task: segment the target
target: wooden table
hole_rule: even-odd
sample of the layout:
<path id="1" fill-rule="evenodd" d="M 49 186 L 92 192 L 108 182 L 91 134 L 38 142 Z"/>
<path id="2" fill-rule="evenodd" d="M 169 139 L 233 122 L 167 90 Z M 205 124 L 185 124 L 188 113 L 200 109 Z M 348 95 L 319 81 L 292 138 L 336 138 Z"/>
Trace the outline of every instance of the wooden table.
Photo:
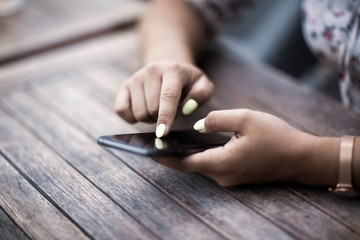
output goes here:
<path id="1" fill-rule="evenodd" d="M 100 0 L 25 0 L 24 10 L 15 15 L 0 19 L 0 64 L 11 61 L 67 44 L 85 39 L 90 37 L 99 35 L 112 29 L 116 29 L 134 23 L 134 21 L 144 9 L 146 5 L 139 0 L 108 0 L 104 1 Z"/>
<path id="2" fill-rule="evenodd" d="M 0 67 L 0 239 L 222 239 L 360 239 L 360 201 L 356 199 L 339 199 L 328 193 L 326 189 L 288 184 L 270 185 L 252 185 L 224 188 L 198 173 L 184 173 L 169 169 L 154 162 L 149 158 L 101 147 L 96 144 L 96 138 L 101 135 L 154 130 L 154 125 L 140 124 L 128 125 L 113 112 L 113 102 L 118 86 L 141 66 L 138 35 L 131 29 L 118 31 L 18 60 Z M 219 50 L 208 52 L 204 58 L 202 66 L 216 85 L 216 93 L 213 99 L 189 117 L 180 117 L 176 120 L 175 129 L 190 128 L 195 121 L 203 117 L 212 109 L 249 108 L 269 112 L 281 117 L 295 126 L 312 133 L 324 135 L 360 134 L 360 116 L 344 108 L 333 100 L 305 86 L 299 84 L 288 76 L 266 66 L 250 63 L 243 59 L 237 59 Z"/>

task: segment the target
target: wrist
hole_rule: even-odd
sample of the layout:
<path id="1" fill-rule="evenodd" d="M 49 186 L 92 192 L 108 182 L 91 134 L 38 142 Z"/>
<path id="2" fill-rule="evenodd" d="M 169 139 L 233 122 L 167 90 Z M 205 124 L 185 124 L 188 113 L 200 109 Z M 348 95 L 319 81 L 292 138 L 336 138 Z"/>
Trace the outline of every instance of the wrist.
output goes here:
<path id="1" fill-rule="evenodd" d="M 301 147 L 303 165 L 303 173 L 297 182 L 312 185 L 333 186 L 337 184 L 338 178 L 339 154 L 340 138 L 332 137 L 320 137 L 308 134 L 303 140 Z"/>
<path id="2" fill-rule="evenodd" d="M 153 49 L 145 55 L 145 64 L 147 64 L 153 62 L 162 62 L 166 61 L 168 62 L 185 63 L 194 64 L 195 60 L 191 53 L 184 48 L 179 45 L 174 45 L 170 44 L 168 45 L 164 45 L 160 47 L 157 47 Z"/>
<path id="3" fill-rule="evenodd" d="M 164 46 L 164 47 L 154 50 L 150 53 L 148 53 L 145 57 L 145 64 L 151 63 L 154 62 L 167 62 L 186 63 L 193 64 L 196 62 L 195 61 L 191 55 L 183 52 L 181 54 L 180 48 L 168 46 L 168 47 Z"/>

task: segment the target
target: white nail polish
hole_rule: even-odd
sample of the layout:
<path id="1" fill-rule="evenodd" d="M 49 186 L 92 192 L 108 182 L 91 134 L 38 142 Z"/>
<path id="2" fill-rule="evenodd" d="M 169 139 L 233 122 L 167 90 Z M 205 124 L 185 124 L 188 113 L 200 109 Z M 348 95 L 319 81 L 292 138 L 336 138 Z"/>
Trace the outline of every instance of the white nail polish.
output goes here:
<path id="1" fill-rule="evenodd" d="M 162 123 L 158 125 L 156 129 L 156 137 L 159 138 L 163 137 L 163 136 L 165 133 L 166 129 L 166 125 Z"/>
<path id="2" fill-rule="evenodd" d="M 193 128 L 198 131 L 204 130 L 205 128 L 205 118 L 199 120 L 194 124 Z"/>
<path id="3" fill-rule="evenodd" d="M 189 99 L 184 105 L 182 111 L 183 115 L 188 115 L 195 111 L 195 110 L 198 106 L 198 103 L 193 99 Z"/>

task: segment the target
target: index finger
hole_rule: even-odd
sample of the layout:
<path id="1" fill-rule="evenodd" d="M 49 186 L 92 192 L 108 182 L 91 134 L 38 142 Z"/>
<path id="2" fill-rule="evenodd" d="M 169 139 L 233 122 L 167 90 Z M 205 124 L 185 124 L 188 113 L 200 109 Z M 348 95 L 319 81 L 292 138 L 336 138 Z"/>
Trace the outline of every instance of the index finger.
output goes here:
<path id="1" fill-rule="evenodd" d="M 157 125 L 156 134 L 157 137 L 160 138 L 164 136 L 169 132 L 176 115 L 182 91 L 182 83 L 179 75 L 175 73 L 171 74 L 163 75 L 162 85 L 160 94 L 159 109 Z"/>

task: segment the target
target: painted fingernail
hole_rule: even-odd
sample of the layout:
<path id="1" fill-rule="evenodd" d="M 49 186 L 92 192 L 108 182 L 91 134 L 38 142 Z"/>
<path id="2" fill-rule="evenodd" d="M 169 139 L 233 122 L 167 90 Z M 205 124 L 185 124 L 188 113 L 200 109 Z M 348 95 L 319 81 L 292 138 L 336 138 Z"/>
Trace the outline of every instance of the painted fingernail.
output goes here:
<path id="1" fill-rule="evenodd" d="M 166 125 L 162 123 L 158 125 L 156 129 L 156 133 L 155 133 L 157 138 L 159 138 L 163 137 L 163 136 L 165 133 L 166 129 Z"/>
<path id="2" fill-rule="evenodd" d="M 199 120 L 194 124 L 193 128 L 198 131 L 204 130 L 205 128 L 205 118 Z"/>
<path id="3" fill-rule="evenodd" d="M 184 105 L 182 111 L 182 112 L 184 115 L 188 115 L 192 113 L 198 106 L 197 100 L 196 102 L 194 99 L 189 99 Z"/>

